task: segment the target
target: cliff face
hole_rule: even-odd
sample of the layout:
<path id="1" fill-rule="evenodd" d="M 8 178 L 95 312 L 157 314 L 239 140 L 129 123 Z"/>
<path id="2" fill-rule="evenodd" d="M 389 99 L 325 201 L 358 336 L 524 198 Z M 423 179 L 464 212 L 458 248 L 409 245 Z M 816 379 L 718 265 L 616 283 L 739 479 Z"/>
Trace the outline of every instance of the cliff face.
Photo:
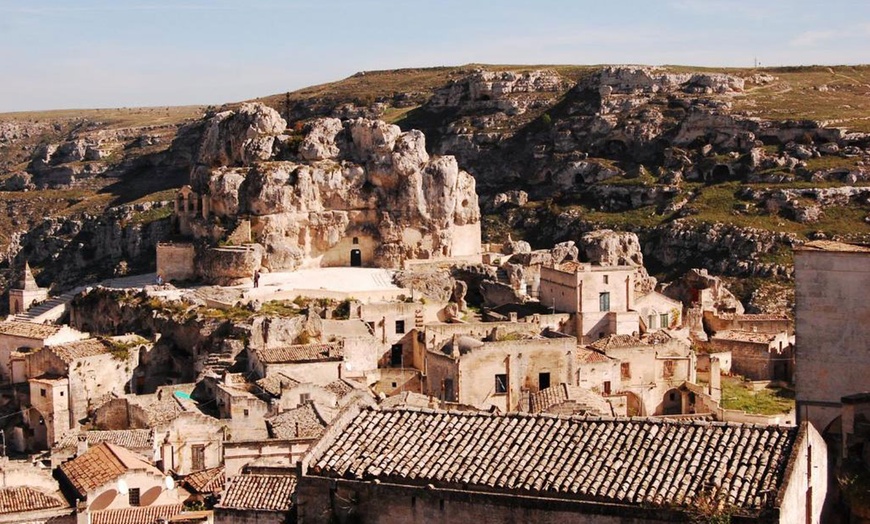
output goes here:
<path id="1" fill-rule="evenodd" d="M 291 136 L 279 134 L 286 126 L 276 111 L 261 105 L 245 104 L 239 111 L 216 114 L 206 124 L 191 182 L 193 190 L 202 196 L 207 217 L 197 216 L 189 222 L 194 237 L 224 242 L 241 221 L 250 221 L 251 240 L 263 246 L 262 265 L 270 270 L 295 268 L 305 265 L 350 265 L 352 250 L 359 250 L 360 264 L 397 267 L 407 259 L 432 259 L 479 253 L 480 217 L 474 178 L 459 168 L 453 156 L 431 156 L 426 152 L 424 134 L 415 130 L 402 132 L 400 127 L 375 120 L 326 118 L 312 121 L 301 135 Z M 215 220 L 226 226 L 219 230 L 212 227 Z"/>

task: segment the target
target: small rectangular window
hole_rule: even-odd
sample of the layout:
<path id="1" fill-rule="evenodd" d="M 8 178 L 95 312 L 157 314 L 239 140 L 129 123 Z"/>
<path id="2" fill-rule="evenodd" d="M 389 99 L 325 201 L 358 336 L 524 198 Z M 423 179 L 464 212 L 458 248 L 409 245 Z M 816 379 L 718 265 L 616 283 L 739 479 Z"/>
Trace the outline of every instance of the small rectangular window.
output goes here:
<path id="1" fill-rule="evenodd" d="M 503 394 L 507 392 L 507 374 L 495 374 L 495 393 L 499 394 Z"/>
<path id="2" fill-rule="evenodd" d="M 309 402 L 310 400 L 310 394 L 308 393 L 301 393 L 300 396 L 300 404 L 304 404 Z"/>
<path id="3" fill-rule="evenodd" d="M 550 372 L 544 373 L 539 373 L 539 389 L 542 390 L 550 387 Z"/>
<path id="4" fill-rule="evenodd" d="M 599 301 L 600 311 L 603 312 L 610 311 L 610 292 L 603 292 L 599 294 Z"/>
<path id="5" fill-rule="evenodd" d="M 621 378 L 626 379 L 630 379 L 631 377 L 630 363 L 628 362 L 623 362 L 620 367 L 621 371 Z"/>
<path id="6" fill-rule="evenodd" d="M 243 411 L 244 417 L 248 417 L 249 415 L 249 411 L 248 409 L 244 409 Z"/>
<path id="7" fill-rule="evenodd" d="M 396 320 L 395 325 L 395 330 L 396 334 L 404 334 L 405 332 L 405 321 L 403 320 Z"/>
<path id="8" fill-rule="evenodd" d="M 603 385 L 604 392 L 605 396 L 611 394 L 611 382 L 609 381 L 605 381 Z"/>
<path id="9" fill-rule="evenodd" d="M 603 275 L 603 283 L 606 284 L 604 285 L 609 284 L 609 276 L 607 275 Z"/>
<path id="10" fill-rule="evenodd" d="M 128 494 L 128 502 L 130 506 L 140 506 L 140 488 L 130 488 Z"/>
<path id="11" fill-rule="evenodd" d="M 663 329 L 668 327 L 669 325 L 669 317 L 668 313 L 664 313 L 660 315 L 660 324 Z"/>
<path id="12" fill-rule="evenodd" d="M 40 390 L 40 395 L 41 397 L 45 397 L 47 392 L 46 393 L 46 389 L 42 388 Z"/>
<path id="13" fill-rule="evenodd" d="M 656 317 L 653 313 L 648 316 L 647 328 L 650 329 L 655 329 L 655 321 Z"/>
<path id="14" fill-rule="evenodd" d="M 64 391 L 61 390 L 59 393 L 59 394 L 62 398 L 64 395 Z"/>
<path id="15" fill-rule="evenodd" d="M 455 402 L 454 387 L 454 382 L 452 378 L 445 378 L 443 384 L 443 399 L 448 402 Z"/>
<path id="16" fill-rule="evenodd" d="M 358 245 L 359 243 L 359 238 L 357 237 L 353 237 L 352 240 L 352 244 L 354 245 Z"/>

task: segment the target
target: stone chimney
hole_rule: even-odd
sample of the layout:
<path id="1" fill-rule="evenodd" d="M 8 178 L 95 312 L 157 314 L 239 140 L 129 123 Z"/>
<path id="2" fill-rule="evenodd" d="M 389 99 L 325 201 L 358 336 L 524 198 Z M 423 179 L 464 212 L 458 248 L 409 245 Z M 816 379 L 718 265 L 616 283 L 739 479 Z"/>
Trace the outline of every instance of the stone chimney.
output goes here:
<path id="1" fill-rule="evenodd" d="M 87 440 L 87 436 L 83 434 L 79 434 L 77 437 L 77 442 L 76 455 L 77 457 L 82 455 L 88 450 L 89 446 Z"/>

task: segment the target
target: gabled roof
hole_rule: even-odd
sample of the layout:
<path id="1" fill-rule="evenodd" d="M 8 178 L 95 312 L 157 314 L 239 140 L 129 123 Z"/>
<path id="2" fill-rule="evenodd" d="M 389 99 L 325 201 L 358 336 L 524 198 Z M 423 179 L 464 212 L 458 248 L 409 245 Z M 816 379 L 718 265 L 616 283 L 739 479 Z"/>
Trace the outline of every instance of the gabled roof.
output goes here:
<path id="1" fill-rule="evenodd" d="M 85 498 L 88 492 L 113 481 L 128 471 L 137 470 L 149 472 L 158 476 L 163 476 L 160 471 L 140 457 L 129 450 L 109 443 L 103 442 L 89 449 L 82 455 L 60 465 L 60 470 L 76 490 L 81 498 Z"/>
<path id="2" fill-rule="evenodd" d="M 5 335 L 26 338 L 43 340 L 55 335 L 61 331 L 61 327 L 56 325 L 48 325 L 29 322 L 13 321 L 2 321 L 0 324 L 0 335 Z"/>
<path id="3" fill-rule="evenodd" d="M 184 482 L 194 493 L 212 493 L 222 491 L 226 481 L 225 468 L 223 466 L 207 469 L 190 474 L 184 478 Z"/>
<path id="4" fill-rule="evenodd" d="M 762 333 L 739 330 L 723 330 L 715 333 L 711 338 L 711 342 L 723 341 L 749 343 L 766 345 L 771 343 L 779 335 L 775 333 Z"/>
<path id="5" fill-rule="evenodd" d="M 274 438 L 283 439 L 316 438 L 320 437 L 324 432 L 327 425 L 326 421 L 315 408 L 312 402 L 306 402 L 306 403 L 294 409 L 285 411 L 268 420 L 269 425 Z"/>
<path id="6" fill-rule="evenodd" d="M 276 373 L 255 381 L 256 385 L 260 387 L 264 392 L 274 397 L 280 397 L 283 391 L 289 389 L 294 388 L 302 383 L 282 373 Z"/>
<path id="7" fill-rule="evenodd" d="M 584 364 L 609 363 L 614 361 L 614 359 L 597 350 L 580 347 L 576 349 L 576 362 Z"/>
<path id="8" fill-rule="evenodd" d="M 172 504 L 168 505 L 162 505 L 135 507 L 97 511 L 91 513 L 91 524 L 156 524 L 162 519 L 166 519 L 179 514 L 183 512 L 183 504 Z"/>
<path id="9" fill-rule="evenodd" d="M 271 475 L 252 474 L 248 475 L 240 475 L 229 479 L 221 501 L 217 508 L 236 509 L 245 510 L 288 511 L 293 507 L 292 498 L 296 488 L 296 477 L 291 475 Z"/>
<path id="10" fill-rule="evenodd" d="M 329 391 L 336 395 L 339 400 L 343 398 L 352 392 L 359 389 L 354 387 L 354 386 L 343 379 L 338 379 L 325 385 L 324 388 Z"/>
<path id="11" fill-rule="evenodd" d="M 150 449 L 153 445 L 153 435 L 150 429 L 135 429 L 131 430 L 100 430 L 76 432 L 69 432 L 63 435 L 54 449 L 62 449 L 77 448 L 79 437 L 84 437 L 89 447 L 105 442 L 109 443 L 132 450 Z"/>
<path id="12" fill-rule="evenodd" d="M 68 507 L 68 505 L 60 500 L 28 486 L 12 487 L 0 488 L 0 515 L 22 513 L 32 511 L 37 511 Z"/>
<path id="13" fill-rule="evenodd" d="M 292 345 L 275 348 L 262 348 L 253 350 L 261 362 L 267 364 L 292 363 L 330 361 L 341 361 L 343 358 L 343 349 L 340 343 L 313 343 L 315 344 Z"/>
<path id="14" fill-rule="evenodd" d="M 56 355 L 67 364 L 78 359 L 109 353 L 112 348 L 109 343 L 101 339 L 92 338 L 68 343 L 44 347 L 39 351 L 50 351 Z"/>
<path id="15" fill-rule="evenodd" d="M 784 480 L 787 465 L 798 435 L 798 428 L 712 422 L 678 422 L 641 419 L 594 419 L 545 415 L 450 412 L 404 408 L 400 409 L 366 409 L 334 429 L 328 437 L 309 451 L 306 475 L 440 487 L 470 491 L 510 490 L 524 495 L 618 504 L 687 507 L 703 496 L 712 496 L 735 509 L 756 511 L 772 505 Z"/>
<path id="16" fill-rule="evenodd" d="M 589 390 L 573 385 L 562 383 L 536 392 L 531 395 L 531 413 L 545 412 L 552 407 L 569 401 L 574 403 L 575 407 L 574 414 L 602 415 L 606 416 L 613 415 L 610 406 L 603 397 Z"/>

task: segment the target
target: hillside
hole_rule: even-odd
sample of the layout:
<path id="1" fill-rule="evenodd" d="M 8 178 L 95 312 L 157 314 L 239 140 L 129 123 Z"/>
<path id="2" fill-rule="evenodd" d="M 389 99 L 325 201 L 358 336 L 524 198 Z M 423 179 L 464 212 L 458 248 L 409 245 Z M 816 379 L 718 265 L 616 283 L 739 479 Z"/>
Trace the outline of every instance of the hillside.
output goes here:
<path id="1" fill-rule="evenodd" d="M 870 236 L 870 183 L 870 66 L 716 70 L 703 68 L 663 67 L 467 65 L 463 66 L 359 73 L 341 81 L 257 99 L 289 117 L 288 136 L 304 135 L 310 120 L 322 116 L 377 118 L 425 133 L 429 153 L 456 155 L 461 167 L 475 176 L 484 214 L 485 240 L 502 242 L 509 233 L 539 246 L 574 237 L 597 226 L 637 231 L 652 269 L 663 277 L 699 264 L 724 275 L 790 283 L 790 247 L 811 237 L 864 241 Z M 172 190 L 187 182 L 205 107 L 184 107 L 0 114 L 0 197 L 7 210 L 0 217 L 0 273 L 8 279 L 11 261 L 26 258 L 36 267 L 41 282 L 56 281 L 60 288 L 80 280 L 147 268 L 152 261 L 154 242 L 171 234 L 167 220 Z M 750 280 L 743 298 L 748 297 L 758 281 Z"/>

